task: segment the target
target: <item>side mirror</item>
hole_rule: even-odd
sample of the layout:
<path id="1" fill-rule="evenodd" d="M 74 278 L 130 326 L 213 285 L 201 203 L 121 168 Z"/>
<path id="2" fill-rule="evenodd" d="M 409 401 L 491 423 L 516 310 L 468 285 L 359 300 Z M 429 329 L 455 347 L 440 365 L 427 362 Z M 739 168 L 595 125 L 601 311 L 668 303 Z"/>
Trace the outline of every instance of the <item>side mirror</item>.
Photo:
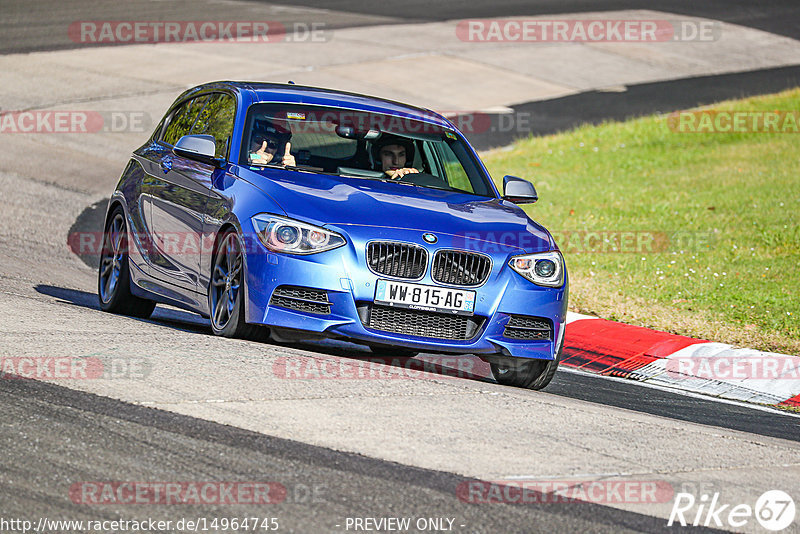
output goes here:
<path id="1" fill-rule="evenodd" d="M 503 179 L 503 198 L 516 204 L 535 203 L 538 199 L 537 193 L 533 184 L 526 180 L 514 176 L 506 175 Z"/>
<path id="2" fill-rule="evenodd" d="M 220 168 L 224 167 L 225 163 L 224 158 L 219 158 L 215 157 L 216 149 L 216 144 L 213 136 L 207 135 L 183 135 L 172 149 L 175 155 L 198 161 L 204 163 Z"/>

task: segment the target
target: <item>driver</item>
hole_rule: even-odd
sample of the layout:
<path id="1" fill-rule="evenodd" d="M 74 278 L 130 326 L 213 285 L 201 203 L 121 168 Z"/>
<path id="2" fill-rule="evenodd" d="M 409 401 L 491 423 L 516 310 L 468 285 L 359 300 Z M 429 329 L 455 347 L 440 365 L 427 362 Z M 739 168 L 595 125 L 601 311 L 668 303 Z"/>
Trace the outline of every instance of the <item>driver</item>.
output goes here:
<path id="1" fill-rule="evenodd" d="M 270 163 L 277 163 L 277 155 L 279 147 L 284 147 L 281 163 L 286 166 L 296 166 L 296 162 L 294 156 L 290 153 L 291 147 L 291 131 L 280 126 L 264 120 L 256 120 L 253 127 L 249 152 L 248 156 L 250 164 L 259 165 L 266 165 Z"/>
<path id="2" fill-rule="evenodd" d="M 415 168 L 405 166 L 409 162 L 413 162 L 414 158 L 414 143 L 409 139 L 390 134 L 384 133 L 373 145 L 373 159 L 376 163 L 377 168 L 385 173 L 389 178 L 398 180 L 408 174 L 421 172 Z"/>

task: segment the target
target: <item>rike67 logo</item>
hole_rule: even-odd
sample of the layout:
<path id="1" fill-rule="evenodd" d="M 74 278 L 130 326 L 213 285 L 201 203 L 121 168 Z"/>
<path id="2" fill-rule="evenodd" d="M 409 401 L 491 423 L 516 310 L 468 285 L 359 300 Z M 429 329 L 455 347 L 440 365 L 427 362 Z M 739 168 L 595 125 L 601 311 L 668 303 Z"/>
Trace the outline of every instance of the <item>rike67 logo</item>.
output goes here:
<path id="1" fill-rule="evenodd" d="M 667 525 L 671 526 L 677 523 L 682 526 L 729 527 L 740 529 L 749 524 L 754 517 L 763 529 L 770 531 L 780 531 L 787 528 L 793 523 L 796 513 L 796 508 L 792 497 L 782 490 L 771 490 L 764 493 L 758 498 L 753 506 L 745 503 L 735 504 L 721 502 L 719 491 L 713 494 L 703 493 L 698 499 L 691 493 L 677 493 Z"/>

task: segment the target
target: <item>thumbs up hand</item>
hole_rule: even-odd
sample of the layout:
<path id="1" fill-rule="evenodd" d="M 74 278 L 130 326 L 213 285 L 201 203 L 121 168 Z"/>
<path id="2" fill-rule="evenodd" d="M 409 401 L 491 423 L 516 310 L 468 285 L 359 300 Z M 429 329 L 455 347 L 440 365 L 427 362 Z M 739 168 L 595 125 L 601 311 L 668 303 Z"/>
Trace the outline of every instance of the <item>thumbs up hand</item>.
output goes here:
<path id="1" fill-rule="evenodd" d="M 263 141 L 260 147 L 257 151 L 250 153 L 251 163 L 259 165 L 265 165 L 269 163 L 272 159 L 273 153 L 267 152 L 267 142 Z"/>
<path id="2" fill-rule="evenodd" d="M 287 141 L 282 161 L 283 165 L 290 166 L 296 166 L 296 162 L 294 156 L 290 153 L 291 147 L 291 143 Z"/>

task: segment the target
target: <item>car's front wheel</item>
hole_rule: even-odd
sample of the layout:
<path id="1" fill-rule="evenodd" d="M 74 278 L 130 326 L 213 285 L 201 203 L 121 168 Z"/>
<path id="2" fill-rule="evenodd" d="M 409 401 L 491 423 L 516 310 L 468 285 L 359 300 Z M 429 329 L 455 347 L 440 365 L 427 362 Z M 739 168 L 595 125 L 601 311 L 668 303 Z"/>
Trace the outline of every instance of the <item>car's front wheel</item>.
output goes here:
<path id="1" fill-rule="evenodd" d="M 130 268 L 128 260 L 128 243 L 127 228 L 123 209 L 117 206 L 111 213 L 106 223 L 98 273 L 98 293 L 100 308 L 105 311 L 142 318 L 148 318 L 154 310 L 155 302 L 135 296 L 130 292 Z"/>
<path id="2" fill-rule="evenodd" d="M 503 385 L 539 390 L 544 388 L 549 384 L 556 372 L 561 358 L 561 350 L 559 350 L 554 360 L 542 360 L 523 358 L 502 357 L 490 362 L 490 367 L 497 382 Z"/>
<path id="3" fill-rule="evenodd" d="M 214 334 L 226 337 L 245 338 L 253 338 L 259 330 L 259 326 L 246 323 L 244 306 L 245 288 L 244 255 L 239 237 L 235 230 L 229 229 L 218 239 L 214 254 L 208 294 L 209 307 L 212 330 Z"/>

